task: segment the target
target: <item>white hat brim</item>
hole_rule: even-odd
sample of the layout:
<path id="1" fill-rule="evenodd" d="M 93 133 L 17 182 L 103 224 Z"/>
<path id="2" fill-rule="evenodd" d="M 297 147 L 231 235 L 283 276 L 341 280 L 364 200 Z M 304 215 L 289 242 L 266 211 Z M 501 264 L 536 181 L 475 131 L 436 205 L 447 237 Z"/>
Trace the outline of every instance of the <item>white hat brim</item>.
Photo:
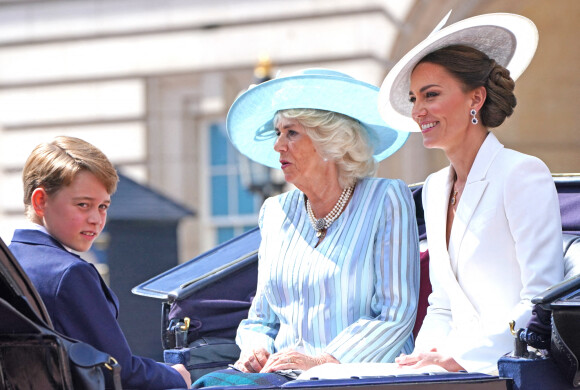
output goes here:
<path id="1" fill-rule="evenodd" d="M 471 46 L 483 52 L 510 71 L 510 75 L 514 81 L 524 72 L 534 56 L 538 42 L 538 30 L 532 21 L 520 15 L 505 13 L 495 13 L 476 16 L 460 21 L 433 33 L 407 53 L 389 72 L 381 85 L 378 101 L 378 106 L 381 116 L 396 128 L 408 131 L 420 131 L 419 125 L 411 118 L 412 104 L 409 100 L 410 78 L 411 72 L 419 61 L 428 54 L 438 49 L 451 45 L 459 44 Z"/>
<path id="2" fill-rule="evenodd" d="M 368 132 L 374 151 L 373 155 L 376 161 L 381 161 L 400 149 L 409 137 L 409 132 L 400 132 L 388 126 L 378 112 L 376 104 L 379 88 L 372 85 L 329 70 L 329 74 L 320 74 L 310 73 L 278 78 L 259 84 L 240 95 L 232 105 L 227 115 L 226 128 L 231 142 L 242 154 L 259 163 L 274 168 L 280 168 L 279 155 L 273 148 L 276 137 L 272 120 L 277 111 L 287 109 L 304 108 L 331 111 L 346 115 L 358 120 Z"/>

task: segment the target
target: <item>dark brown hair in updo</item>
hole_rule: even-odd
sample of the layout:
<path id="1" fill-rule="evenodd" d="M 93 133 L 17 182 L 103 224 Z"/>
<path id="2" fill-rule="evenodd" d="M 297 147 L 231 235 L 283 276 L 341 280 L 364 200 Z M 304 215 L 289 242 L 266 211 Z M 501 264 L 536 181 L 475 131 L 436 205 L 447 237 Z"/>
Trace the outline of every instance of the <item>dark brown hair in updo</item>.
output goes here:
<path id="1" fill-rule="evenodd" d="M 466 45 L 450 45 L 428 54 L 420 60 L 418 64 L 427 62 L 439 65 L 443 67 L 461 82 L 463 83 L 465 93 L 483 85 L 488 93 L 480 112 L 481 121 L 484 126 L 492 128 L 500 126 L 506 118 L 511 115 L 516 104 L 516 98 L 514 94 L 515 81 L 510 77 L 509 70 L 488 57 L 485 53 Z"/>

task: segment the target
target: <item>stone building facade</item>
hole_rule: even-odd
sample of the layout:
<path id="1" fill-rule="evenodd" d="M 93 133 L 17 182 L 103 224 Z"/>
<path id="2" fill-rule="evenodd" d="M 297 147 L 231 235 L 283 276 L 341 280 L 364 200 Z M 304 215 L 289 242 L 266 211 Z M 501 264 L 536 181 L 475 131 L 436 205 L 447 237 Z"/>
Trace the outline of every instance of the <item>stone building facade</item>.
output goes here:
<path id="1" fill-rule="evenodd" d="M 505 145 L 542 158 L 553 172 L 580 172 L 580 133 L 575 118 L 575 94 L 580 88 L 580 76 L 575 72 L 580 56 L 576 24 L 580 17 L 580 3 L 576 0 L 267 0 L 78 0 L 0 1 L 0 127 L 0 236 L 8 242 L 13 228 L 22 222 L 20 171 L 28 153 L 37 144 L 59 134 L 75 135 L 95 144 L 109 156 L 122 173 L 197 211 L 180 226 L 180 260 L 185 261 L 256 224 L 261 200 L 244 189 L 239 172 L 240 159 L 229 147 L 224 131 L 225 116 L 236 95 L 253 82 L 253 70 L 260 57 L 267 55 L 273 63 L 273 72 L 289 73 L 305 67 L 331 67 L 378 86 L 392 65 L 415 44 L 425 37 L 449 10 L 453 9 L 449 22 L 488 12 L 515 12 L 533 19 L 541 33 L 537 55 L 517 84 L 518 106 L 515 113 L 496 133 Z M 379 175 L 417 183 L 447 163 L 441 152 L 424 150 L 420 134 L 414 133 L 403 148 L 379 166 Z"/>

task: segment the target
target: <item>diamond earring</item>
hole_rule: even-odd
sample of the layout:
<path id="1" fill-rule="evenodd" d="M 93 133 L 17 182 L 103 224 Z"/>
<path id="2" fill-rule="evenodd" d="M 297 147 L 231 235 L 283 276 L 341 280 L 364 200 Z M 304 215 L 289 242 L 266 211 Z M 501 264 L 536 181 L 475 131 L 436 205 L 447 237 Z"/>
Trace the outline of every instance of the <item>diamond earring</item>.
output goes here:
<path id="1" fill-rule="evenodd" d="M 472 124 L 476 125 L 478 122 L 478 118 L 477 120 L 476 115 L 477 111 L 475 109 L 471 109 L 470 113 L 472 117 L 471 122 Z"/>

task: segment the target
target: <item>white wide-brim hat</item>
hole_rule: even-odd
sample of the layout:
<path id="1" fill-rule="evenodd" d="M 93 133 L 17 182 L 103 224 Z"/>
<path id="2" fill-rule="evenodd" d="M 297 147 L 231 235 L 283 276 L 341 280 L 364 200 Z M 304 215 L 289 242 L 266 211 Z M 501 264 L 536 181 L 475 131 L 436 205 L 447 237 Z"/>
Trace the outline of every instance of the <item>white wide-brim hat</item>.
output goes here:
<path id="1" fill-rule="evenodd" d="M 230 141 L 242 154 L 259 163 L 270 167 L 280 169 L 279 154 L 273 150 L 276 137 L 273 121 L 276 111 L 288 109 L 315 109 L 336 112 L 357 119 L 368 132 L 370 141 L 374 149 L 373 155 L 376 161 L 381 161 L 397 151 L 407 140 L 409 133 L 397 131 L 385 123 L 377 109 L 378 87 L 355 79 L 343 73 L 326 69 L 307 69 L 296 75 L 277 78 L 260 84 L 246 91 L 237 98 L 228 112 L 226 126 Z"/>
<path id="2" fill-rule="evenodd" d="M 532 21 L 520 15 L 505 13 L 492 13 L 473 17 L 457 22 L 442 29 L 438 29 L 445 23 L 449 13 L 429 36 L 411 50 L 390 70 L 382 84 L 379 95 L 378 106 L 381 116 L 393 126 L 408 131 L 420 131 L 418 124 L 411 118 L 412 104 L 409 100 L 410 76 L 417 63 L 428 54 L 446 46 L 458 44 L 470 46 L 482 51 L 495 61 L 509 70 L 511 78 L 515 80 L 524 72 L 534 56 L 538 42 L 538 30 Z"/>

